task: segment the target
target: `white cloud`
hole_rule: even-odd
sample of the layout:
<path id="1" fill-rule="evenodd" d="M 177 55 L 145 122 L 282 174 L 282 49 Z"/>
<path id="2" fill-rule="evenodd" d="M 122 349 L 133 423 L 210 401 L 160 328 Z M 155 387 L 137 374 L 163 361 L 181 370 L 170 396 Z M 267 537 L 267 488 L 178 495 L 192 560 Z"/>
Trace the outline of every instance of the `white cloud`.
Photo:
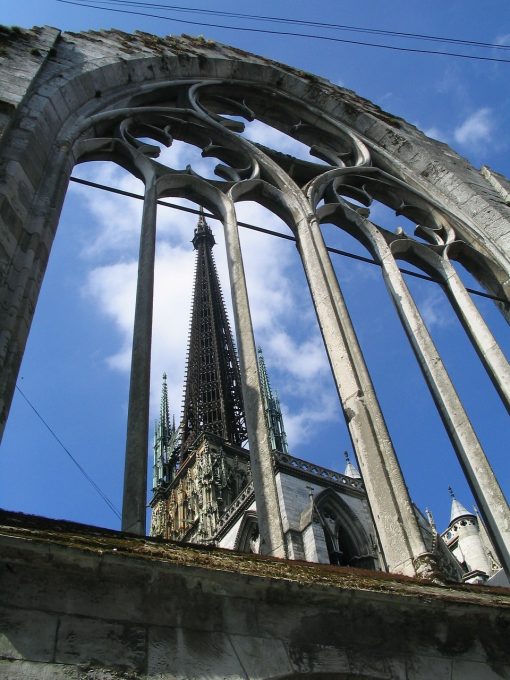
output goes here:
<path id="1" fill-rule="evenodd" d="M 247 139 L 275 149 L 283 153 L 289 154 L 306 161 L 317 162 L 317 158 L 310 156 L 309 147 L 290 136 L 257 120 L 254 121 L 246 124 L 244 135 Z"/>
<path id="2" fill-rule="evenodd" d="M 388 91 L 378 98 L 377 103 L 382 106 L 382 105 L 386 105 L 388 101 L 389 101 L 394 97 L 393 93 L 394 92 Z"/>
<path id="3" fill-rule="evenodd" d="M 504 34 L 496 37 L 495 41 L 494 42 L 499 45 L 510 45 L 510 33 L 508 34 Z"/>
<path id="4" fill-rule="evenodd" d="M 327 372 L 329 368 L 326 356 L 319 337 L 313 336 L 300 343 L 295 341 L 284 329 L 273 332 L 266 345 L 274 363 L 285 366 L 288 373 L 303 382 L 306 389 L 310 381 L 319 378 Z"/>
<path id="5" fill-rule="evenodd" d="M 448 144 L 448 135 L 442 130 L 435 126 L 431 126 L 433 127 L 428 128 L 423 131 L 426 136 Z"/>
<path id="6" fill-rule="evenodd" d="M 453 314 L 451 308 L 442 291 L 437 289 L 432 289 L 418 300 L 418 305 L 424 321 L 429 330 L 436 328 L 441 329 L 450 326 L 453 322 Z"/>
<path id="7" fill-rule="evenodd" d="M 174 248 L 166 243 L 160 243 L 156 257 L 152 361 L 152 395 L 153 413 L 157 412 L 162 373 L 167 371 L 169 382 L 169 390 L 172 409 L 179 415 L 184 371 L 185 351 L 191 305 L 191 283 L 183 285 L 192 275 L 194 255 L 192 249 Z M 133 260 L 127 263 L 118 263 L 97 267 L 91 270 L 83 292 L 112 323 L 120 338 L 117 351 L 104 359 L 111 369 L 128 372 L 130 368 L 132 334 L 136 285 L 137 263 Z"/>
<path id="8" fill-rule="evenodd" d="M 284 402 L 282 406 L 283 418 L 290 450 L 291 454 L 297 442 L 301 444 L 310 442 L 313 438 L 317 430 L 321 425 L 337 420 L 340 416 L 340 409 L 338 401 L 332 391 L 326 392 L 322 391 L 314 394 L 307 402 L 307 406 L 298 412 L 289 412 Z"/>
<path id="9" fill-rule="evenodd" d="M 494 123 L 491 109 L 487 107 L 482 107 L 467 117 L 465 121 L 454 130 L 454 137 L 457 142 L 467 147 L 475 148 L 484 143 L 491 141 L 494 130 Z"/>

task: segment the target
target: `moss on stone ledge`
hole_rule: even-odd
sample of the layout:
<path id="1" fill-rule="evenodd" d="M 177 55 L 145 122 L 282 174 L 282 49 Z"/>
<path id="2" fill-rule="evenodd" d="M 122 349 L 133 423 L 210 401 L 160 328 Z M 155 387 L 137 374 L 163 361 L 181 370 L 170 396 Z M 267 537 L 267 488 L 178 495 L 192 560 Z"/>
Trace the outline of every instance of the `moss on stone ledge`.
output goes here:
<path id="1" fill-rule="evenodd" d="M 308 585 L 330 587 L 341 589 L 390 593 L 405 597 L 415 597 L 485 606 L 510 607 L 510 589 L 470 586 L 453 583 L 443 585 L 404 576 L 366 570 L 286 560 L 210 547 L 139 537 L 124 533 L 61 520 L 56 520 L 0 510 L 0 535 L 61 546 L 89 553 L 114 555 L 202 569 L 235 573 Z"/>

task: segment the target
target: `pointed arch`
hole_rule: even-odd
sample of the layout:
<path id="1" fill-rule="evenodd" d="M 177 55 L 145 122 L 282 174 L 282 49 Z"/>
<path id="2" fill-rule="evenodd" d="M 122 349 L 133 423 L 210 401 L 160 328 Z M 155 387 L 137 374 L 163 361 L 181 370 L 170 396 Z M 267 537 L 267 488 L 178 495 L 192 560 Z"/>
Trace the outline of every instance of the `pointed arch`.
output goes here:
<path id="1" fill-rule="evenodd" d="M 253 553 L 258 552 L 258 548 L 259 532 L 257 515 L 255 511 L 250 510 L 245 513 L 241 522 L 234 544 L 234 549 L 242 552 Z"/>
<path id="2" fill-rule="evenodd" d="M 376 564 L 376 557 L 373 545 L 360 520 L 339 494 L 332 489 L 325 489 L 314 500 L 314 507 L 324 532 L 327 547 L 331 563 L 343 566 L 350 566 L 374 569 Z"/>

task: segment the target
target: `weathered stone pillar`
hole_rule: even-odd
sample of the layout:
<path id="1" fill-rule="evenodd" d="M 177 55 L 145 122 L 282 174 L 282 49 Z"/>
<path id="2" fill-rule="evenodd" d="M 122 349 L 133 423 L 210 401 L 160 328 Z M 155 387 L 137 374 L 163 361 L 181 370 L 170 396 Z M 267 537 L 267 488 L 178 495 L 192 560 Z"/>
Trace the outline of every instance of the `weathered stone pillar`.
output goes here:
<path id="1" fill-rule="evenodd" d="M 502 566 L 510 578 L 510 509 L 471 423 L 446 369 L 389 248 L 385 240 L 376 227 L 365 221 L 362 229 L 369 237 L 375 252 L 382 265 L 384 279 L 435 403 L 486 525 L 489 534 Z M 469 320 L 477 318 L 472 315 Z M 456 290 L 460 293 L 457 283 Z M 481 334 L 482 342 L 485 337 Z"/>
<path id="2" fill-rule="evenodd" d="M 449 299 L 457 315 L 477 352 L 479 357 L 501 398 L 506 408 L 510 412 L 510 365 L 489 328 L 473 301 L 452 263 L 446 255 L 441 256 L 425 246 L 420 251 L 419 255 L 424 257 L 428 264 L 443 281 Z"/>
<path id="3" fill-rule="evenodd" d="M 264 409 L 258 369 L 258 361 L 255 343 L 238 229 L 234 208 L 232 204 L 228 208 L 225 224 L 225 240 L 240 366 L 246 419 L 249 441 L 251 466 L 260 536 L 260 553 L 281 557 L 285 557 L 286 553 L 275 479 L 273 460 Z"/>
<path id="4" fill-rule="evenodd" d="M 122 521 L 122 530 L 144 536 L 146 532 L 148 430 L 149 418 L 151 350 L 153 304 L 157 200 L 155 177 L 149 174 L 146 180 L 144 205 L 141 229 L 132 352 L 126 444 Z"/>
<path id="5" fill-rule="evenodd" d="M 389 571 L 413 575 L 432 575 L 435 570 L 435 564 L 424 543 L 412 504 L 354 329 L 316 219 L 311 216 L 297 224 L 298 245 L 334 377 L 359 463 L 378 534 Z"/>

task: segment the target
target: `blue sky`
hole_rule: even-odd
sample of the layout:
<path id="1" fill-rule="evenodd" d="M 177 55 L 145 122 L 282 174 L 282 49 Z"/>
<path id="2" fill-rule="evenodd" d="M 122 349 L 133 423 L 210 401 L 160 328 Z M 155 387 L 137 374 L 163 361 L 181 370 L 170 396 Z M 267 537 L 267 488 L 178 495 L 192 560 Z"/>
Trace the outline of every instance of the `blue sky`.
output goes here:
<path id="1" fill-rule="evenodd" d="M 19 386 L 79 462 L 120 511 L 130 338 L 141 203 L 71 184 L 20 375 Z M 175 23 L 191 16 L 174 12 L 174 21 L 124 15 L 45 0 L 24 0 L 1 7 L 0 21 L 18 26 L 49 25 L 72 31 L 113 27 L 157 33 L 202 35 L 315 73 L 356 92 L 447 143 L 478 167 L 484 163 L 510 176 L 508 121 L 510 115 L 509 64 L 401 52 L 293 37 L 271 36 Z M 263 346 L 272 384 L 280 393 L 292 454 L 327 466 L 343 470 L 343 449 L 350 448 L 294 244 L 245 231 L 242 235 L 257 343 Z M 375 267 L 336 257 L 333 261 L 343 288 L 414 500 L 433 511 L 439 528 L 445 528 L 449 512 L 447 487 L 451 484 L 464 505 L 473 502 Z M 17 393 L 1 451 L 0 506 L 7 508 L 117 528 L 120 523 Z M 459 38 L 510 45 L 510 14 L 501 2 L 456 1 L 419 6 L 408 2 L 323 2 L 319 16 L 313 15 L 308 2 L 260 1 L 255 5 L 219 0 L 214 9 L 326 21 L 338 24 Z M 192 230 L 195 219 L 163 208 L 158 214 L 157 288 L 155 302 L 153 370 L 153 416 L 157 410 L 161 372 L 167 371 L 172 408 L 179 416 L 193 269 Z M 508 497 L 510 481 L 507 459 L 508 418 L 442 294 L 433 283 L 408 281 Z M 110 164 L 90 164 L 75 168 L 75 175 L 137 192 L 140 184 Z M 206 177 L 214 165 L 176 143 L 162 158 L 177 168 L 189 162 Z M 508 355 L 510 351 L 507 327 L 490 300 L 478 304 Z M 246 136 L 301 154 L 293 140 L 279 140 L 270 129 L 255 123 L 247 126 Z M 286 231 L 276 218 L 257 206 L 246 205 L 239 214 L 239 219 Z M 357 33 L 335 33 L 340 37 L 417 48 L 445 49 L 444 44 L 384 39 Z M 366 255 L 353 239 L 326 225 L 325 240 L 334 246 Z M 212 224 L 218 243 L 215 254 L 225 293 L 229 291 L 220 229 Z M 448 50 L 510 59 L 510 53 L 449 45 Z M 379 222 L 393 230 L 403 222 L 387 211 L 378 210 Z M 201 0 L 192 6 L 208 8 Z"/>

